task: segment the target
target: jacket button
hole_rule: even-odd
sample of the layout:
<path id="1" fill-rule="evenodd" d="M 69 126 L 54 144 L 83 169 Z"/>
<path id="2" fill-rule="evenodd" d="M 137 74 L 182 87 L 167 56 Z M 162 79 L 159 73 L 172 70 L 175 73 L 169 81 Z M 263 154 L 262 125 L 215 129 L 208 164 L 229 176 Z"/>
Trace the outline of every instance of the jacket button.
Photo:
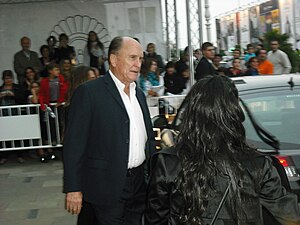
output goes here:
<path id="1" fill-rule="evenodd" d="M 125 143 L 126 142 L 127 145 L 129 143 L 129 139 L 126 139 Z"/>
<path id="2" fill-rule="evenodd" d="M 125 124 L 129 123 L 129 120 L 127 120 L 126 119 Z"/>

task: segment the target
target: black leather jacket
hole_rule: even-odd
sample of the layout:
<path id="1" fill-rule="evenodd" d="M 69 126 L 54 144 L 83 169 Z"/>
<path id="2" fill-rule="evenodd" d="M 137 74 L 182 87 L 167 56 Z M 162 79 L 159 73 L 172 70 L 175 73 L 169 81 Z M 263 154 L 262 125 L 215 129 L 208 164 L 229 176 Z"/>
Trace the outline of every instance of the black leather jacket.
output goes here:
<path id="1" fill-rule="evenodd" d="M 250 201 L 243 203 L 246 210 L 246 215 L 245 224 L 250 225 L 273 225 L 276 223 L 263 222 L 262 209 L 261 205 L 266 208 L 282 225 L 292 225 L 300 224 L 299 210 L 297 203 L 297 196 L 291 193 L 287 192 L 285 188 L 281 186 L 281 180 L 276 169 L 272 164 L 272 158 L 262 155 L 257 155 L 251 159 L 248 159 L 243 162 L 247 169 L 247 173 L 245 177 L 244 186 L 241 191 L 246 194 Z M 170 148 L 161 151 L 154 155 L 152 159 L 153 165 L 149 186 L 145 216 L 145 225 L 179 225 L 178 219 L 180 207 L 184 204 L 181 194 L 175 188 L 174 181 L 181 169 L 178 157 L 174 148 Z M 208 203 L 207 209 L 202 217 L 205 225 L 210 223 L 224 194 L 229 182 L 228 176 L 219 175 L 215 180 L 215 188 L 217 191 L 214 197 Z M 228 199 L 236 194 L 229 192 L 227 199 L 220 213 L 215 225 L 237 225 L 232 217 L 231 208 Z"/>

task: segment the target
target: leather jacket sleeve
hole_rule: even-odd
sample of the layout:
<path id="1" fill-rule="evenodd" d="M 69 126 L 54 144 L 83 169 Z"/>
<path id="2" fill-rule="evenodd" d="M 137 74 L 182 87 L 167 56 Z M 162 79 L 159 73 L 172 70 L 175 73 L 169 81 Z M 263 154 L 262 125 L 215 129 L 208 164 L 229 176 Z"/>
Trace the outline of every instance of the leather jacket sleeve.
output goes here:
<path id="1" fill-rule="evenodd" d="M 169 179 L 171 175 L 167 171 L 173 171 L 169 169 L 171 168 L 167 168 L 167 161 L 166 163 L 167 158 L 163 154 L 157 153 L 152 157 L 152 163 L 155 163 L 154 167 L 152 168 L 150 180 L 148 188 L 148 195 L 146 208 L 145 215 L 145 225 L 169 225 L 170 209 L 171 205 L 170 204 L 170 198 L 169 198 L 173 184 L 172 183 L 172 179 Z M 174 165 L 175 166 L 176 162 Z"/>
<path id="2" fill-rule="evenodd" d="M 268 156 L 266 158 L 263 170 L 264 173 L 261 185 L 260 196 L 260 204 L 264 207 L 283 225 L 293 225 L 300 224 L 300 220 L 299 209 L 297 201 L 297 196 L 292 193 L 286 191 L 286 189 L 282 186 L 280 177 L 278 173 L 276 168 L 272 165 L 272 161 Z"/>

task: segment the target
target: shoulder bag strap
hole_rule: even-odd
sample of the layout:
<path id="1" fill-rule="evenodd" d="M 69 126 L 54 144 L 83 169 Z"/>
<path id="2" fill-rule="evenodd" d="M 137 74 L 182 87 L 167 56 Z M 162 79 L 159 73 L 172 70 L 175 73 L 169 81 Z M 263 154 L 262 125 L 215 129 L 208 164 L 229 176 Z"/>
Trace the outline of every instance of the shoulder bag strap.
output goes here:
<path id="1" fill-rule="evenodd" d="M 210 225 L 214 225 L 222 208 L 226 199 L 227 195 L 228 195 L 231 184 L 231 181 L 230 181 L 226 190 L 218 207 L 212 220 L 210 224 Z"/>

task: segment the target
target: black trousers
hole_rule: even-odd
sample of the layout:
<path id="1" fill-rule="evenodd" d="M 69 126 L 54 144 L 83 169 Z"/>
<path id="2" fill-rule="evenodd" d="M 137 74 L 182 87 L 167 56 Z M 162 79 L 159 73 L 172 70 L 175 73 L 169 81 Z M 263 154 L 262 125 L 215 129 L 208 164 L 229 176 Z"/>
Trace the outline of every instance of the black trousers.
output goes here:
<path id="1" fill-rule="evenodd" d="M 77 225 L 142 225 L 142 216 L 144 212 L 146 199 L 146 185 L 144 177 L 144 169 L 143 165 L 136 168 L 127 171 L 127 174 L 122 194 L 118 202 L 114 204 L 107 206 L 100 206 L 84 201 L 82 209 L 78 217 Z"/>

